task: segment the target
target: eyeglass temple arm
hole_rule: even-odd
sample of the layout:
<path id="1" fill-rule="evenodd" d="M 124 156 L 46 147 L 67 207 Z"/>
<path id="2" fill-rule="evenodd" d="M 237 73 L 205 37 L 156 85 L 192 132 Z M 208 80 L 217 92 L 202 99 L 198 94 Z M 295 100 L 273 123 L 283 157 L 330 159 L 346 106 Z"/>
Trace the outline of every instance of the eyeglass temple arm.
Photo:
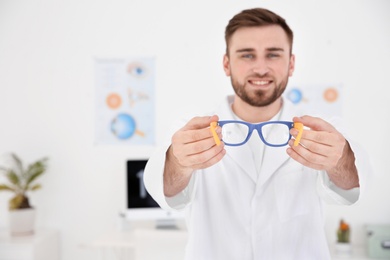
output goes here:
<path id="1" fill-rule="evenodd" d="M 210 125 L 210 130 L 213 136 L 215 142 L 218 147 L 221 143 L 221 142 L 216 132 L 217 122 L 211 122 Z"/>
<path id="2" fill-rule="evenodd" d="M 294 146 L 298 146 L 302 136 L 303 130 L 303 124 L 298 122 L 294 122 L 294 125 L 293 125 L 295 129 L 297 129 L 299 131 L 297 137 L 296 137 L 294 142 Z"/>

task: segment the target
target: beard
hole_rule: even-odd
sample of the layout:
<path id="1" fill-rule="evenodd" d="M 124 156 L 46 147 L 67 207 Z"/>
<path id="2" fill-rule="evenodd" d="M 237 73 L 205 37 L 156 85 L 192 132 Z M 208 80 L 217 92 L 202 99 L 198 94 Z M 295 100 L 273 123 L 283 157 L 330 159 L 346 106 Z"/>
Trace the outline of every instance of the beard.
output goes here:
<path id="1" fill-rule="evenodd" d="M 278 85 L 275 80 L 273 82 L 276 86 L 269 95 L 269 91 L 257 90 L 251 93 L 247 90 L 247 81 L 243 84 L 239 83 L 231 74 L 231 83 L 236 94 L 239 97 L 246 103 L 252 106 L 257 107 L 262 107 L 267 106 L 279 99 L 285 90 L 288 82 L 288 77 L 287 75 Z M 260 74 L 255 74 L 250 77 L 256 77 L 261 78 Z"/>

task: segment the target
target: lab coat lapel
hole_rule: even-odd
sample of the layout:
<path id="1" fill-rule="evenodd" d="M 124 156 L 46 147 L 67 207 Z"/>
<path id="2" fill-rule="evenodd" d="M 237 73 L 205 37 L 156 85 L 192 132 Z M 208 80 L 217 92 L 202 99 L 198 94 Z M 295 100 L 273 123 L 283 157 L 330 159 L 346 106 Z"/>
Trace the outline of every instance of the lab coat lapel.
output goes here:
<path id="1" fill-rule="evenodd" d="M 261 165 L 260 172 L 257 183 L 259 186 L 263 185 L 282 165 L 290 158 L 286 152 L 288 146 L 278 147 L 274 147 L 266 146 L 264 152 L 263 160 Z M 294 115 L 294 108 L 292 104 L 286 100 L 284 100 L 280 120 L 285 121 L 292 121 L 293 117 L 298 115 Z"/>
<path id="2" fill-rule="evenodd" d="M 279 167 L 285 163 L 289 157 L 286 152 L 287 147 L 272 147 L 266 146 L 265 148 L 263 160 L 260 170 L 260 175 L 259 173 L 257 184 L 260 186 L 264 184 L 272 175 L 273 173 L 277 171 Z"/>
<path id="3" fill-rule="evenodd" d="M 231 160 L 235 161 L 252 180 L 256 183 L 257 179 L 256 165 L 255 165 L 251 149 L 247 146 L 243 145 L 243 146 L 236 147 L 232 146 L 225 146 L 226 152 L 226 156 L 228 156 Z"/>

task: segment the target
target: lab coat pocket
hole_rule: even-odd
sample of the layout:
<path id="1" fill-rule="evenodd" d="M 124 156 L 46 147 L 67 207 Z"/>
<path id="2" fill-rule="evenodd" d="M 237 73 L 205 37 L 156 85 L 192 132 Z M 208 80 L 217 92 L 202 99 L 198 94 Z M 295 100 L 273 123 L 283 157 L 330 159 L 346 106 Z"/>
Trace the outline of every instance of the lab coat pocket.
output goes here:
<path id="1" fill-rule="evenodd" d="M 315 197 L 316 178 L 312 173 L 306 172 L 304 166 L 294 161 L 290 161 L 280 168 L 278 172 L 275 175 L 275 183 L 274 188 L 278 213 L 281 222 L 285 222 L 297 217 L 308 213 Z"/>

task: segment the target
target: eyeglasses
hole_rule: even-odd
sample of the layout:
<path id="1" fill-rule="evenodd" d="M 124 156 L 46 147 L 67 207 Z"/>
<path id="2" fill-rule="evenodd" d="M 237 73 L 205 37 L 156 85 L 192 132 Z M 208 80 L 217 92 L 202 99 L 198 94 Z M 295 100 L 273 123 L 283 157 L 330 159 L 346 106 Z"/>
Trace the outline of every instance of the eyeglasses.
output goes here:
<path id="1" fill-rule="evenodd" d="M 262 123 L 257 124 L 253 124 L 246 122 L 242 121 L 230 120 L 225 121 L 218 121 L 218 125 L 222 128 L 222 140 L 226 145 L 231 146 L 240 146 L 246 143 L 250 138 L 254 130 L 256 129 L 258 133 L 260 138 L 263 142 L 265 144 L 272 147 L 279 147 L 287 145 L 291 138 L 290 129 L 294 127 L 300 131 L 293 145 L 297 145 L 301 136 L 303 128 L 302 124 L 297 122 L 283 121 L 270 121 Z M 216 123 L 212 123 L 211 127 L 215 141 L 218 144 L 219 139 L 215 132 Z"/>

